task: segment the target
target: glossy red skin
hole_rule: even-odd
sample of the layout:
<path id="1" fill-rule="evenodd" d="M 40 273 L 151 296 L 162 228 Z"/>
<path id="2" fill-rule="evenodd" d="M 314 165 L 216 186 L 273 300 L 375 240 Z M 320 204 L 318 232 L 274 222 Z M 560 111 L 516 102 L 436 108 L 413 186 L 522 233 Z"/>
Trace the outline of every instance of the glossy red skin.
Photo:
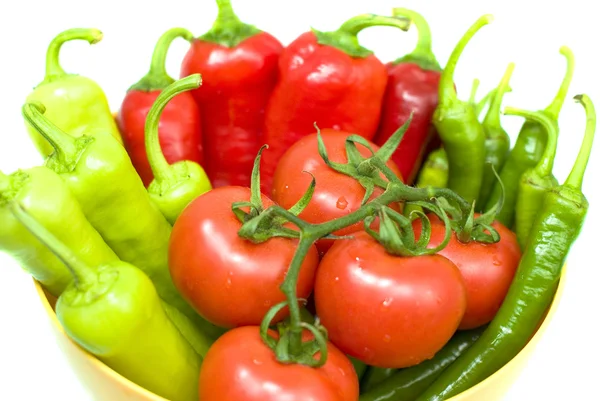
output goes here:
<path id="1" fill-rule="evenodd" d="M 463 280 L 457 267 L 443 256 L 400 257 L 391 255 L 376 241 L 365 232 L 355 233 L 355 239 L 340 240 L 334 244 L 321 261 L 317 274 L 314 293 L 317 314 L 328 331 L 329 339 L 345 354 L 355 357 L 369 365 L 387 368 L 402 368 L 412 366 L 432 357 L 443 347 L 456 331 L 466 308 L 466 293 Z"/>
<path id="2" fill-rule="evenodd" d="M 202 127 L 200 113 L 192 96 L 186 91 L 174 97 L 165 107 L 160 117 L 159 124 L 159 139 L 164 156 L 170 164 L 184 160 L 193 161 L 201 165 L 203 164 Z M 136 170 L 147 188 L 154 178 L 147 156 L 145 145 L 145 125 L 147 114 L 162 90 L 145 91 L 129 90 L 122 103 L 116 119 L 126 149 Z"/>
<path id="3" fill-rule="evenodd" d="M 512 282 L 521 257 L 521 251 L 515 234 L 499 222 L 494 222 L 493 226 L 499 233 L 501 238 L 499 242 L 494 244 L 485 244 L 473 241 L 468 243 L 461 243 L 454 233 L 448 245 L 439 253 L 453 262 L 460 270 L 467 288 L 467 309 L 458 329 L 472 329 L 488 323 L 493 319 L 500 307 Z M 432 232 L 429 246 L 434 247 L 440 244 L 444 239 L 445 229 L 443 222 L 433 214 L 428 216 L 432 224 Z M 415 235 L 420 235 L 422 227 L 422 222 L 418 218 L 413 224 Z"/>
<path id="4" fill-rule="evenodd" d="M 284 47 L 276 38 L 264 31 L 244 40 L 232 48 L 199 39 L 194 40 L 182 63 L 181 70 L 181 78 L 197 72 L 202 74 L 202 86 L 192 92 L 201 110 L 203 121 L 205 156 L 205 169 L 214 187 L 230 185 L 250 186 L 250 178 L 254 160 L 262 143 L 261 139 L 266 105 L 277 79 L 277 61 Z"/>
<path id="5" fill-rule="evenodd" d="M 171 235 L 169 253 L 169 267 L 175 286 L 200 315 L 216 325 L 228 328 L 246 325 L 259 325 L 270 308 L 286 299 L 280 288 L 297 246 L 297 239 L 272 238 L 262 244 L 254 244 L 238 236 L 241 223 L 230 210 L 233 202 L 250 200 L 250 188 L 229 186 L 215 189 L 205 193 L 190 203 L 176 221 Z M 315 272 L 318 263 L 318 252 L 314 246 L 309 250 L 300 270 L 297 288 L 297 297 L 307 299 L 313 288 Z M 263 207 L 273 205 L 272 201 L 263 195 Z M 284 318 L 287 310 L 278 315 L 274 322 Z"/>
<path id="6" fill-rule="evenodd" d="M 374 140 L 378 145 L 382 145 L 392 134 L 408 120 L 410 113 L 414 111 L 413 119 L 399 146 L 392 157 L 409 185 L 413 183 L 420 168 L 428 146 L 432 139 L 437 136 L 432 120 L 434 112 L 438 104 L 438 91 L 441 72 L 433 70 L 424 69 L 412 62 L 401 62 L 396 64 L 392 63 L 387 64 L 388 80 L 386 92 L 383 103 L 380 125 Z"/>
<path id="7" fill-rule="evenodd" d="M 266 110 L 264 140 L 270 147 L 263 154 L 261 169 L 261 181 L 263 192 L 270 193 L 272 180 L 277 163 L 286 150 L 299 139 L 314 132 L 314 122 L 322 129 L 330 128 L 358 134 L 368 139 L 372 139 L 376 132 L 379 122 L 381 106 L 387 81 L 386 67 L 373 55 L 363 58 L 353 58 L 335 47 L 318 44 L 314 33 L 306 32 L 293 41 L 282 53 L 279 63 L 280 78 L 274 90 Z"/>
<path id="8" fill-rule="evenodd" d="M 357 376 L 349 359 L 332 344 L 328 342 L 328 358 L 326 364 L 319 368 L 313 368 L 298 364 L 282 364 L 276 360 L 273 351 L 264 344 L 260 336 L 258 327 L 248 326 L 234 329 L 224 334 L 212 345 L 204 359 L 199 379 L 199 399 L 203 401 L 223 401 L 227 400 L 248 401 L 357 401 L 359 396 L 359 385 Z M 316 353 L 316 359 L 321 354 Z"/>
<path id="9" fill-rule="evenodd" d="M 318 152 L 317 133 L 302 138 L 288 149 L 279 162 L 274 177 L 271 196 L 276 203 L 287 209 L 291 207 L 303 196 L 310 184 L 312 176 L 303 171 L 311 173 L 316 181 L 315 190 L 310 202 L 299 216 L 304 220 L 314 224 L 326 222 L 349 214 L 359 209 L 365 194 L 365 190 L 356 179 L 338 172 L 327 166 Z M 329 160 L 339 163 L 347 163 L 347 156 L 345 148 L 345 140 L 351 133 L 330 129 L 322 129 L 321 135 L 328 152 Z M 336 235 L 346 235 L 363 229 L 364 224 L 360 222 L 335 232 Z M 320 240 L 316 243 L 321 254 L 325 253 L 332 245 L 333 240 Z M 400 178 L 400 174 L 394 162 L 390 160 L 386 165 Z M 356 145 L 361 154 L 366 157 L 370 156 L 369 150 L 361 145 Z M 383 193 L 383 189 L 378 187 L 373 191 L 372 199 Z M 380 148 L 376 144 L 370 144 L 375 152 Z M 398 211 L 398 204 L 393 207 Z"/>

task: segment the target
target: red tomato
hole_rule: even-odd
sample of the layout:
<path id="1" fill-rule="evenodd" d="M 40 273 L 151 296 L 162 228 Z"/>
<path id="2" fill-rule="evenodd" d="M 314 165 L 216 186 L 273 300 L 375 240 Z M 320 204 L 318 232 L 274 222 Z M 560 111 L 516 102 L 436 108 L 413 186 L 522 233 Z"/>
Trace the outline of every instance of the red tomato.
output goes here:
<path id="1" fill-rule="evenodd" d="M 230 330 L 222 336 L 212 345 L 204 359 L 199 379 L 199 400 L 207 401 L 355 401 L 359 398 L 359 385 L 357 376 L 349 359 L 332 344 L 328 342 L 328 356 L 326 364 L 318 369 L 298 364 L 282 364 L 276 360 L 273 351 L 264 344 L 260 336 L 258 327 L 248 326 Z"/>
<path id="2" fill-rule="evenodd" d="M 321 223 L 344 216 L 357 210 L 360 206 L 365 194 L 365 190 L 356 179 L 335 171 L 326 165 L 318 152 L 317 133 L 302 138 L 289 148 L 277 165 L 273 180 L 272 199 L 284 208 L 289 209 L 299 200 L 309 187 L 312 177 L 303 171 L 309 172 L 315 177 L 316 183 L 315 191 L 309 204 L 299 216 L 310 223 Z M 347 163 L 347 157 L 345 147 L 345 140 L 351 133 L 330 129 L 322 129 L 321 134 L 330 160 L 339 163 Z M 334 233 L 338 235 L 346 235 L 362 229 L 364 225 L 360 222 Z M 333 240 L 320 240 L 317 244 L 319 251 L 323 253 L 332 246 Z M 400 173 L 394 162 L 390 160 L 386 165 L 400 178 Z M 361 154 L 366 157 L 370 156 L 369 150 L 361 145 L 356 145 Z M 376 188 L 371 199 L 381 194 L 384 189 Z M 377 151 L 380 147 L 371 143 L 373 150 Z"/>
<path id="3" fill-rule="evenodd" d="M 502 303 L 513 279 L 521 257 L 521 251 L 515 234 L 499 222 L 494 222 L 493 226 L 498 232 L 501 238 L 499 242 L 494 244 L 485 244 L 473 241 L 468 243 L 460 242 L 454 232 L 448 245 L 439 253 L 453 262 L 459 269 L 464 279 L 467 290 L 467 310 L 458 329 L 472 329 L 490 322 L 496 314 Z M 445 233 L 444 223 L 435 215 L 428 215 L 432 225 L 432 231 L 429 247 L 435 247 L 443 241 Z M 415 235 L 420 235 L 422 226 L 421 219 L 416 219 L 413 224 Z"/>
<path id="4" fill-rule="evenodd" d="M 171 235 L 169 254 L 169 268 L 175 285 L 182 295 L 196 310 L 203 317 L 216 325 L 229 328 L 246 325 L 259 325 L 267 311 L 276 304 L 286 299 L 279 287 L 284 279 L 297 246 L 297 239 L 273 238 L 261 244 L 254 244 L 238 236 L 241 223 L 232 212 L 231 204 L 236 201 L 250 201 L 250 188 L 229 186 L 214 189 L 205 193 L 190 203 L 176 221 Z M 299 298 L 307 298 L 313 289 L 315 270 L 318 264 L 318 252 L 313 245 L 304 260 L 298 279 L 297 294 Z M 265 207 L 272 205 L 272 201 L 263 195 L 262 199 Z M 285 313 L 279 313 L 278 319 L 285 317 Z"/>
<path id="5" fill-rule="evenodd" d="M 388 368 L 402 368 L 415 365 L 431 357 L 446 344 L 455 332 L 463 316 L 466 306 L 466 292 L 463 280 L 457 267 L 443 256 L 398 257 L 387 253 L 382 245 L 364 232 L 358 232 L 353 239 L 337 241 L 325 255 L 318 268 L 314 294 L 317 313 L 329 334 L 329 338 L 341 351 L 362 361 L 369 365 Z"/>

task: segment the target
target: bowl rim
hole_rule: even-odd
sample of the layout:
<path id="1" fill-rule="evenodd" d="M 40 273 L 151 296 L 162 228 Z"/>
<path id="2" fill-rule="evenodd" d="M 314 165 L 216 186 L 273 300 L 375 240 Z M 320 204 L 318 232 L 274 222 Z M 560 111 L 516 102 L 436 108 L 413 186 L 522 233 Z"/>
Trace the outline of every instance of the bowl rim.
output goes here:
<path id="1" fill-rule="evenodd" d="M 551 321 L 559 306 L 562 296 L 566 280 L 566 266 L 563 266 L 559 280 L 558 286 L 550 306 L 541 323 L 534 334 L 523 348 L 509 361 L 503 366 L 491 375 L 479 383 L 447 400 L 448 401 L 461 401 L 466 400 L 486 386 L 497 377 L 517 366 L 519 362 L 533 351 L 539 342 Z M 45 291 L 42 286 L 37 280 L 33 279 L 35 289 L 42 302 L 43 307 L 48 315 L 54 328 L 83 353 L 85 357 L 92 366 L 106 376 L 114 380 L 121 386 L 129 389 L 148 399 L 148 401 L 170 401 L 137 384 L 118 373 L 109 367 L 92 354 L 87 351 L 80 346 L 67 335 L 58 319 Z"/>

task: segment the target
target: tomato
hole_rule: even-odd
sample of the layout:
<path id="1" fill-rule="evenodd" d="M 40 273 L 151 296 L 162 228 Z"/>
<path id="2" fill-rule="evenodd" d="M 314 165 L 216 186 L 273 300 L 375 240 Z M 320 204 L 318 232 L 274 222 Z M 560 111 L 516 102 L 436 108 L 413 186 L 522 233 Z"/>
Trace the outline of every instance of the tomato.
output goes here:
<path id="1" fill-rule="evenodd" d="M 199 399 L 203 401 L 223 401 L 227 400 L 246 401 L 357 401 L 359 396 L 359 385 L 357 376 L 349 359 L 332 344 L 328 342 L 328 356 L 326 364 L 318 369 L 298 364 L 282 364 L 277 361 L 273 352 L 263 343 L 257 326 L 247 326 L 230 330 L 218 339 L 210 348 L 204 359 L 199 379 Z"/>
<path id="2" fill-rule="evenodd" d="M 465 282 L 467 290 L 467 309 L 458 329 L 470 329 L 478 327 L 491 321 L 499 309 L 507 293 L 516 271 L 521 257 L 521 251 L 515 234 L 499 222 L 494 222 L 493 226 L 500 235 L 500 241 L 494 244 L 486 244 L 474 241 L 467 243 L 460 242 L 454 232 L 448 245 L 439 253 L 453 262 L 460 270 Z M 435 215 L 428 215 L 432 226 L 432 230 L 429 247 L 435 247 L 443 241 L 445 233 L 444 223 Z M 422 224 L 418 218 L 413 224 L 415 235 L 420 235 Z"/>
<path id="3" fill-rule="evenodd" d="M 309 204 L 299 216 L 304 220 L 313 223 L 322 223 L 348 214 L 357 210 L 360 206 L 366 191 L 356 179 L 338 172 L 327 166 L 318 152 L 317 133 L 302 138 L 289 148 L 277 165 L 273 180 L 272 199 L 281 206 L 288 209 L 294 205 L 303 195 L 309 186 L 312 178 L 308 172 L 314 176 L 316 181 L 315 191 Z M 347 163 L 347 157 L 345 147 L 345 142 L 350 133 L 331 129 L 322 129 L 321 135 L 331 161 L 339 163 Z M 360 222 L 335 232 L 336 235 L 346 235 L 362 229 L 364 224 Z M 319 251 L 323 253 L 332 246 L 333 240 L 320 240 L 317 244 Z M 363 145 L 356 145 L 362 156 L 369 157 L 371 152 Z M 400 173 L 395 163 L 390 160 L 386 165 L 400 178 Z M 384 190 L 376 186 L 371 199 L 381 194 Z M 372 150 L 377 151 L 380 147 L 371 143 Z"/>
<path id="4" fill-rule="evenodd" d="M 230 186 L 214 189 L 201 195 L 189 204 L 177 220 L 172 231 L 169 248 L 169 269 L 175 285 L 182 295 L 196 310 L 203 317 L 216 325 L 228 328 L 245 325 L 259 325 L 267 311 L 276 304 L 285 300 L 285 296 L 279 288 L 285 277 L 298 243 L 296 239 L 272 238 L 263 243 L 255 244 L 237 235 L 242 223 L 232 213 L 231 206 L 234 201 L 250 201 L 250 188 Z M 318 253 L 314 245 L 309 251 L 301 267 L 297 288 L 298 298 L 308 298 L 313 288 L 315 270 L 318 264 Z M 265 207 L 272 205 L 272 201 L 263 195 L 262 200 Z M 282 319 L 286 313 L 280 313 L 277 318 Z"/>
<path id="5" fill-rule="evenodd" d="M 373 366 L 388 368 L 402 368 L 412 366 L 430 358 L 445 345 L 455 332 L 463 316 L 466 306 L 466 289 L 459 270 L 452 262 L 440 255 L 412 257 L 400 257 L 387 253 L 382 245 L 365 232 L 358 232 L 354 239 L 338 240 L 324 256 L 318 268 L 314 293 L 317 313 L 329 335 L 329 339 L 345 353 Z"/>

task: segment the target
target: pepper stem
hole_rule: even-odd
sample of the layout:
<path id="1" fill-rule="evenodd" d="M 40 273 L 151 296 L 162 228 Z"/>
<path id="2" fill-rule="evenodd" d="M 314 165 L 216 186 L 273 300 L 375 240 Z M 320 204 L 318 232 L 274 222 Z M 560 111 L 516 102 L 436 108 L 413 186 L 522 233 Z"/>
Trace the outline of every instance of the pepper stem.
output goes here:
<path id="1" fill-rule="evenodd" d="M 584 175 L 590 156 L 596 128 L 596 113 L 594 105 L 591 99 L 586 94 L 579 94 L 574 97 L 575 101 L 576 101 L 584 106 L 586 114 L 586 120 L 585 135 L 578 155 L 575 163 L 569 175 L 566 180 L 564 185 L 581 190 Z"/>
<path id="2" fill-rule="evenodd" d="M 59 240 L 45 227 L 29 214 L 21 204 L 14 202 L 11 206 L 11 211 L 17 220 L 53 253 L 62 261 L 73 276 L 74 284 L 77 289 L 83 291 L 97 282 L 96 274 L 92 268 L 83 262 L 63 243 Z"/>
<path id="3" fill-rule="evenodd" d="M 75 143 L 75 139 L 63 131 L 43 115 L 46 110 L 45 106 L 38 102 L 30 102 L 22 105 L 22 114 L 27 123 L 28 123 L 47 140 L 54 149 L 54 154 L 58 161 L 66 164 L 77 152 L 77 148 Z"/>
<path id="4" fill-rule="evenodd" d="M 172 42 L 176 39 L 180 37 L 189 42 L 193 40 L 194 36 L 190 31 L 184 28 L 173 28 L 163 33 L 158 40 L 154 49 L 151 61 L 150 69 L 148 73 L 129 89 L 150 91 L 163 89 L 175 81 L 168 74 L 166 68 L 166 62 L 167 54 Z"/>
<path id="5" fill-rule="evenodd" d="M 470 103 L 475 106 L 477 103 L 476 99 L 477 93 L 480 85 L 480 81 L 478 78 L 474 78 L 472 84 L 469 99 L 469 103 Z"/>
<path id="6" fill-rule="evenodd" d="M 542 125 L 547 134 L 547 141 L 545 149 L 541 159 L 535 167 L 535 170 L 542 176 L 548 176 L 552 174 L 552 171 L 557 148 L 558 132 L 558 125 L 554 120 L 542 111 L 533 112 L 510 107 L 506 107 L 504 113 L 508 115 L 514 115 L 526 118 L 526 119 L 535 121 Z"/>
<path id="7" fill-rule="evenodd" d="M 439 63 L 436 58 L 432 50 L 432 43 L 430 26 L 424 17 L 416 11 L 399 7 L 393 9 L 392 13 L 394 17 L 406 17 L 415 25 L 418 35 L 417 43 L 414 50 L 410 53 L 409 57 L 413 59 L 417 59 L 430 65 L 439 67 Z"/>
<path id="8" fill-rule="evenodd" d="M 515 63 L 510 62 L 507 67 L 500 83 L 493 97 L 487 113 L 484 119 L 483 123 L 488 126 L 500 127 L 501 123 L 500 120 L 501 106 L 504 95 L 509 91 L 509 83 L 513 72 L 515 67 Z"/>
<path id="9" fill-rule="evenodd" d="M 375 26 L 386 26 L 397 27 L 405 32 L 410 28 L 411 20 L 406 18 L 382 16 L 373 14 L 362 14 L 351 18 L 342 24 L 338 30 L 338 32 L 343 32 L 352 36 L 356 36 L 364 29 Z"/>
<path id="10" fill-rule="evenodd" d="M 440 103 L 449 103 L 457 99 L 457 93 L 454 84 L 454 74 L 458 61 L 466 46 L 471 39 L 483 26 L 487 25 L 493 21 L 493 15 L 487 14 L 479 18 L 467 31 L 455 46 L 441 75 L 439 86 L 439 95 Z"/>
<path id="11" fill-rule="evenodd" d="M 161 148 L 159 134 L 159 123 L 162 112 L 172 98 L 185 91 L 198 88 L 202 82 L 200 74 L 193 74 L 171 84 L 161 92 L 153 104 L 147 115 L 145 127 L 145 143 L 147 155 L 154 177 L 157 182 L 167 182 L 176 180 L 176 175 L 164 155 Z"/>
<path id="12" fill-rule="evenodd" d="M 574 55 L 570 48 L 566 46 L 562 46 L 559 50 L 562 55 L 566 57 L 567 63 L 567 69 L 564 78 L 555 97 L 545 110 L 553 119 L 557 120 L 567 95 L 574 73 L 575 62 Z"/>
<path id="13" fill-rule="evenodd" d="M 230 0 L 216 0 L 218 8 L 218 13 L 217 17 L 209 31 L 200 37 L 201 40 L 216 43 L 229 48 L 237 46 L 240 42 L 261 32 L 259 29 L 252 25 L 242 22 L 233 10 Z"/>
<path id="14" fill-rule="evenodd" d="M 59 33 L 51 42 L 47 50 L 46 57 L 46 75 L 44 81 L 50 81 L 66 74 L 66 73 L 60 65 L 59 58 L 60 49 L 65 42 L 73 40 L 86 40 L 91 44 L 95 44 L 102 40 L 103 34 L 99 29 L 93 29 L 73 28 Z"/>

